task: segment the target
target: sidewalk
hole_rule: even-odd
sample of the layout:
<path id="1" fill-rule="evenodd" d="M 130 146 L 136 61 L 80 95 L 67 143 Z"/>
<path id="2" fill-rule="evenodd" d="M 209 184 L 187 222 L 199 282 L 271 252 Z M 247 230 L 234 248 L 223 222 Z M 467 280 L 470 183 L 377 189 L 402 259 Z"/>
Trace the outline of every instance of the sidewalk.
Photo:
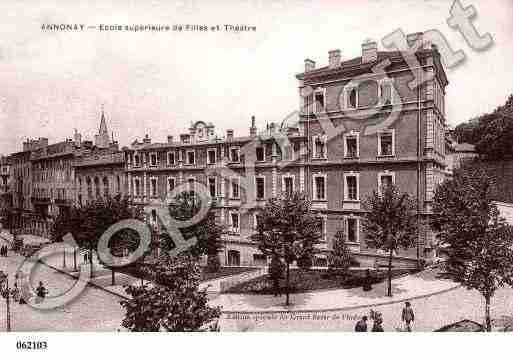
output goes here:
<path id="1" fill-rule="evenodd" d="M 277 297 L 270 295 L 228 294 L 223 294 L 211 302 L 212 305 L 222 305 L 225 312 L 252 313 L 256 312 L 263 313 L 271 313 L 297 311 L 302 312 L 334 311 L 384 305 L 439 294 L 460 287 L 457 283 L 447 280 L 437 279 L 437 269 L 429 269 L 414 275 L 408 275 L 392 280 L 392 291 L 393 297 L 386 296 L 386 282 L 374 285 L 372 291 L 364 292 L 361 287 L 349 289 L 341 289 L 292 294 L 290 296 L 291 306 L 284 306 L 285 296 Z"/>

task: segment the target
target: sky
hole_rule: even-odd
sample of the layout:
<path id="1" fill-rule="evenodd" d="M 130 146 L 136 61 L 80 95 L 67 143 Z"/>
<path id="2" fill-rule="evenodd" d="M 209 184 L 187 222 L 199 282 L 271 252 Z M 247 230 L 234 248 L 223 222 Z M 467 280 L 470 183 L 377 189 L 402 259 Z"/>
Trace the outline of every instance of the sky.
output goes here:
<path id="1" fill-rule="evenodd" d="M 461 34 L 446 24 L 452 1 L 439 0 L 335 1 L 252 0 L 240 1 L 217 0 L 147 1 L 75 1 L 72 5 L 63 0 L 22 1 L 3 0 L 0 7 L 0 155 L 22 150 L 22 142 L 28 138 L 48 137 L 51 143 L 71 138 L 75 128 L 90 140 L 98 130 L 102 103 L 109 129 L 123 146 L 148 134 L 154 142 L 165 142 L 168 135 L 178 136 L 187 132 L 191 123 L 200 120 L 214 123 L 218 135 L 222 136 L 228 128 L 234 129 L 236 136 L 248 135 L 251 115 L 255 115 L 259 128 L 270 122 L 280 122 L 290 113 L 298 109 L 299 101 L 296 74 L 302 72 L 305 58 L 312 58 L 319 67 L 328 64 L 328 50 L 340 49 L 344 60 L 360 55 L 362 42 L 368 38 L 377 41 L 379 50 L 384 50 L 381 39 L 396 29 L 402 29 L 406 33 L 436 29 L 444 35 L 454 50 L 463 50 L 466 56 L 464 63 L 446 70 L 449 81 L 446 98 L 447 122 L 453 126 L 502 105 L 513 90 L 513 0 L 461 1 L 463 6 L 473 5 L 478 13 L 473 22 L 479 34 L 491 33 L 494 45 L 484 51 L 475 51 L 468 46 Z M 100 24 L 111 25 L 159 24 L 221 25 L 226 24 L 256 26 L 255 32 L 153 32 L 99 31 Z M 41 30 L 42 24 L 83 24 L 97 28 L 73 32 Z"/>

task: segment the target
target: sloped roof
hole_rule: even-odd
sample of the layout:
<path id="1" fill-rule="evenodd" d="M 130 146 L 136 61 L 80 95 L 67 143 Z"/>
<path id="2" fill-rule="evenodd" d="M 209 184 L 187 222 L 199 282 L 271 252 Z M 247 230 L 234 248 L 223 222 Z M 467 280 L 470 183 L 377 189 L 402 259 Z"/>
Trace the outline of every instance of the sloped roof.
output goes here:
<path id="1" fill-rule="evenodd" d="M 303 72 L 296 75 L 296 78 L 305 80 L 319 76 L 344 73 L 345 72 L 349 72 L 357 70 L 370 70 L 374 65 L 387 59 L 393 62 L 397 62 L 404 61 L 404 55 L 412 55 L 414 54 L 402 51 L 377 51 L 377 60 L 365 63 L 362 63 L 362 57 L 360 56 L 348 60 L 342 61 L 339 67 L 331 68 L 328 66 L 321 67 L 307 72 Z M 438 54 L 438 51 L 434 49 L 422 49 L 415 52 L 415 56 L 427 56 L 435 53 Z M 442 74 L 444 81 L 448 82 L 445 73 Z M 440 67 L 443 73 L 443 67 L 439 64 L 436 65 Z"/>

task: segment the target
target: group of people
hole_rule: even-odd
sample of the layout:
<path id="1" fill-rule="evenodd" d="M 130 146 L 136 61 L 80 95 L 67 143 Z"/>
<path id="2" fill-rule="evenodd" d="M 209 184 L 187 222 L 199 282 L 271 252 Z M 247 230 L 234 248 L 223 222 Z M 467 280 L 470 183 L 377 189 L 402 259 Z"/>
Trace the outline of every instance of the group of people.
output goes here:
<path id="1" fill-rule="evenodd" d="M 9 256 L 8 255 L 8 249 L 7 245 L 4 245 L 0 247 L 0 256 L 5 257 Z"/>
<path id="2" fill-rule="evenodd" d="M 403 309 L 402 308 L 401 318 L 404 325 L 404 331 L 411 332 L 413 323 L 415 318 L 411 303 L 407 301 Z M 372 332 L 383 332 L 383 318 L 382 313 L 371 310 L 370 316 L 373 321 Z M 367 332 L 368 328 L 367 323 L 368 318 L 365 314 L 356 324 L 355 329 L 356 332 Z"/>

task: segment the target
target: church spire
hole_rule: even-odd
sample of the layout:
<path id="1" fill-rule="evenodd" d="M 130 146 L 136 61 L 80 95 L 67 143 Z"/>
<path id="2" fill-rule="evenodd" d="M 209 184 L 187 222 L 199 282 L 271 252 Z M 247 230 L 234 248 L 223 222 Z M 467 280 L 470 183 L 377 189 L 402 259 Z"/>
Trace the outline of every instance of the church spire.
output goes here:
<path id="1" fill-rule="evenodd" d="M 107 125 L 104 112 L 104 106 L 102 103 L 101 110 L 101 119 L 100 124 L 99 131 L 98 135 L 94 136 L 96 137 L 96 146 L 100 148 L 107 148 L 109 145 L 109 135 L 107 127 Z"/>

